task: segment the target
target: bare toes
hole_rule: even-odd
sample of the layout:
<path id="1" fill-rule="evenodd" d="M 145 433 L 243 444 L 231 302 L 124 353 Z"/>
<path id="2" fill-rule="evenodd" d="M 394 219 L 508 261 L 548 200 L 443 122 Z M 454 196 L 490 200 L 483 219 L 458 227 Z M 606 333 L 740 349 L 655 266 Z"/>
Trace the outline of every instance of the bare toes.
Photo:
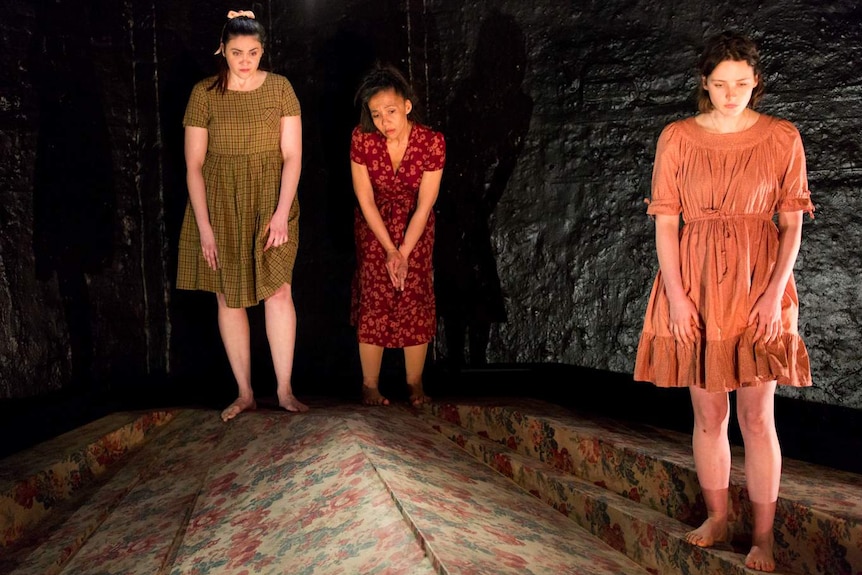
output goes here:
<path id="1" fill-rule="evenodd" d="M 410 390 L 409 401 L 412 406 L 417 408 L 423 405 L 431 402 L 431 398 L 425 395 L 421 382 L 420 384 L 416 385 L 408 384 L 408 389 Z"/>
<path id="2" fill-rule="evenodd" d="M 700 526 L 696 529 L 687 532 L 684 536 L 685 541 L 693 545 L 701 547 L 712 547 L 715 543 L 727 540 L 727 522 L 709 518 Z"/>
<path id="3" fill-rule="evenodd" d="M 379 392 L 379 389 L 366 386 L 363 386 L 362 391 L 362 401 L 363 405 L 370 406 L 389 405 L 389 400 Z"/>
<path id="4" fill-rule="evenodd" d="M 766 572 L 773 572 L 775 569 L 775 562 L 771 550 L 757 546 L 753 546 L 746 558 L 745 563 L 746 567 L 756 570 Z"/>
<path id="5" fill-rule="evenodd" d="M 301 402 L 294 396 L 292 394 L 285 397 L 279 399 L 279 405 L 286 410 L 292 412 L 305 412 L 309 411 L 309 407 Z"/>
<path id="6" fill-rule="evenodd" d="M 252 399 L 237 398 L 237 399 L 221 412 L 221 419 L 225 422 L 229 421 L 244 411 L 256 409 L 256 402 Z"/>
<path id="7" fill-rule="evenodd" d="M 421 393 L 415 394 L 411 394 L 410 398 L 410 402 L 412 406 L 417 408 L 422 406 L 431 402 L 431 397 L 427 396 L 420 392 Z"/>

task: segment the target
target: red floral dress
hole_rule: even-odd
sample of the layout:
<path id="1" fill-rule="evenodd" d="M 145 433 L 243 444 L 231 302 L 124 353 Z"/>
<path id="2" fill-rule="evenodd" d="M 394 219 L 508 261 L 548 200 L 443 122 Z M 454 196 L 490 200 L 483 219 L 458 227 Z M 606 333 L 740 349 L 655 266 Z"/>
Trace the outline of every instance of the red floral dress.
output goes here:
<path id="1" fill-rule="evenodd" d="M 351 316 L 360 342 L 391 348 L 398 348 L 428 343 L 436 333 L 436 317 L 432 262 L 434 235 L 434 214 L 432 210 L 422 235 L 408 258 L 409 267 L 404 290 L 399 292 L 393 287 L 385 266 L 387 254 L 367 224 L 361 210 L 356 208 L 354 228 L 357 260 L 357 269 L 353 284 Z M 379 132 L 365 133 L 357 126 L 352 135 L 350 160 L 367 167 L 370 176 L 375 202 L 393 243 L 398 247 L 402 243 L 409 222 L 416 208 L 420 183 L 424 172 L 441 170 L 445 162 L 445 141 L 441 134 L 417 123 L 411 129 L 407 147 L 398 170 L 394 172 L 384 138 Z"/>

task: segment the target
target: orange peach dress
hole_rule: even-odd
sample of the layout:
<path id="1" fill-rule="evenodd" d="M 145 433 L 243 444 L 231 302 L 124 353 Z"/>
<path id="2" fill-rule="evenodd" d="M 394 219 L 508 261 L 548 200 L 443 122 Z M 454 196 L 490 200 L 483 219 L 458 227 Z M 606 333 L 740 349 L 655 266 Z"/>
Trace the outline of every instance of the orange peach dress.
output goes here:
<path id="1" fill-rule="evenodd" d="M 810 386 L 811 380 L 808 352 L 798 332 L 798 298 L 794 278 L 790 276 L 781 303 L 783 332 L 779 339 L 769 344 L 753 342 L 754 327 L 748 325 L 748 317 L 755 302 L 765 290 L 777 260 L 779 240 L 773 217 L 777 212 L 812 211 L 803 146 L 798 130 L 788 121 L 763 115 L 746 131 L 728 134 L 709 133 L 690 118 L 667 125 L 658 140 L 651 193 L 647 214 L 682 215 L 684 222 L 680 234 L 680 261 L 683 286 L 696 307 L 704 325 L 695 342 L 688 345 L 675 341 L 669 326 L 669 304 L 660 270 L 655 278 L 638 347 L 634 378 L 663 387 L 698 386 L 712 392 L 729 391 L 774 380 L 783 385 Z"/>

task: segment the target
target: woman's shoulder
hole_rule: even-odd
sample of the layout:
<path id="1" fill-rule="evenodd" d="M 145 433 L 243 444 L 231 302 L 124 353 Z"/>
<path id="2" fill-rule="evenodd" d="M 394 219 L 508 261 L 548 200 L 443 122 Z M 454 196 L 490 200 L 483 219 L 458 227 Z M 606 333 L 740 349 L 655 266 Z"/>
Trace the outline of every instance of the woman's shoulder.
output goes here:
<path id="1" fill-rule="evenodd" d="M 365 130 L 361 124 L 359 124 L 354 127 L 351 136 L 353 140 L 365 140 L 372 139 L 375 135 L 375 134 L 379 135 L 379 133 L 375 131 L 369 132 Z"/>
<path id="2" fill-rule="evenodd" d="M 418 133 L 432 139 L 443 138 L 442 132 L 440 132 L 424 124 L 416 123 L 414 126 Z"/>
<path id="3" fill-rule="evenodd" d="M 351 134 L 351 149 L 355 151 L 358 150 L 370 150 L 379 147 L 382 137 L 377 131 L 369 132 L 365 131 L 361 124 L 356 126 L 355 126 Z"/>
<path id="4" fill-rule="evenodd" d="M 701 129 L 697 122 L 696 115 L 683 118 L 669 122 L 662 130 L 661 135 L 666 138 L 674 138 L 689 135 Z"/>
<path id="5" fill-rule="evenodd" d="M 292 86 L 292 85 L 286 76 L 274 72 L 268 71 L 264 82 L 280 87 L 288 86 Z"/>
<path id="6" fill-rule="evenodd" d="M 764 114 L 761 114 L 765 127 L 764 129 L 768 131 L 776 138 L 793 140 L 801 137 L 798 129 L 791 121 L 781 118 Z"/>
<path id="7" fill-rule="evenodd" d="M 697 123 L 694 116 L 676 120 L 669 123 L 664 126 L 661 131 L 658 138 L 658 142 L 660 146 L 665 147 L 672 145 L 679 145 L 683 140 L 696 138 L 697 132 L 700 128 Z"/>
<path id="8" fill-rule="evenodd" d="M 192 92 L 205 92 L 209 91 L 210 87 L 213 86 L 217 79 L 217 76 L 212 75 L 201 79 L 195 83 L 192 89 Z"/>
<path id="9" fill-rule="evenodd" d="M 420 142 L 429 148 L 445 150 L 445 139 L 443 133 L 433 129 L 426 125 L 418 123 L 414 125 L 415 135 L 415 142 Z"/>

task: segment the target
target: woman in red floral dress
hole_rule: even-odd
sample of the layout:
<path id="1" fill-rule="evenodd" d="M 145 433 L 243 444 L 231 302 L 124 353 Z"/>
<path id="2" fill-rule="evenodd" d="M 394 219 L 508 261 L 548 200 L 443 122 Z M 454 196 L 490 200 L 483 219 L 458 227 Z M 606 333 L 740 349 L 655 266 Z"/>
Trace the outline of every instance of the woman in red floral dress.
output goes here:
<path id="1" fill-rule="evenodd" d="M 353 186 L 358 202 L 355 218 L 357 270 L 353 288 L 352 317 L 357 333 L 363 377 L 362 399 L 366 405 L 385 405 L 390 402 L 379 393 L 378 384 L 384 348 L 403 348 L 411 403 L 416 407 L 429 400 L 423 393 L 422 376 L 428 344 L 436 332 L 436 319 L 432 263 L 434 232 L 433 206 L 438 194 L 445 158 L 445 142 L 442 135 L 415 121 L 412 115 L 413 105 L 409 84 L 397 70 L 391 67 L 378 66 L 365 77 L 357 93 L 357 101 L 361 103 L 361 121 L 353 132 L 350 155 Z"/>

